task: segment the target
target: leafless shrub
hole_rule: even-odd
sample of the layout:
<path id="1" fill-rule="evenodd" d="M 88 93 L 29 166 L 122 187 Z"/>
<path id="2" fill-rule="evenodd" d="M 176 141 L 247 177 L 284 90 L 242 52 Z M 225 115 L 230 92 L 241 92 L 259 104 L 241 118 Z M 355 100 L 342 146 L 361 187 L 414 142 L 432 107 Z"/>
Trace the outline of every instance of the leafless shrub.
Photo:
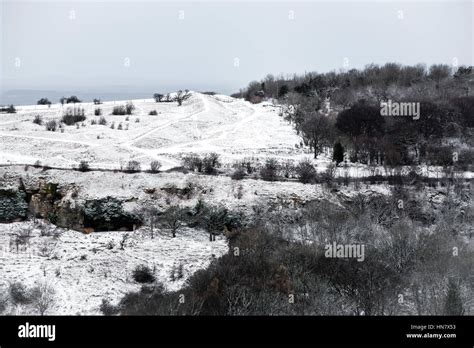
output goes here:
<path id="1" fill-rule="evenodd" d="M 129 173 L 133 173 L 140 172 L 141 170 L 141 166 L 139 162 L 134 160 L 132 160 L 127 163 L 127 165 L 125 171 Z"/>
<path id="2" fill-rule="evenodd" d="M 30 228 L 20 228 L 13 234 L 14 242 L 17 252 L 18 252 L 21 246 L 29 245 L 31 237 L 32 237 Z"/>
<path id="3" fill-rule="evenodd" d="M 43 120 L 41 116 L 42 115 L 35 115 L 33 122 L 34 124 L 41 125 L 43 124 Z"/>
<path id="4" fill-rule="evenodd" d="M 261 168 L 260 173 L 261 178 L 266 181 L 274 181 L 278 179 L 278 162 L 277 160 L 273 158 L 269 158 L 268 160 L 267 158 L 265 165 Z"/>
<path id="5" fill-rule="evenodd" d="M 51 131 L 55 132 L 57 130 L 58 126 L 58 124 L 56 120 L 51 120 L 47 122 L 46 122 L 45 126 L 47 131 Z"/>
<path id="6" fill-rule="evenodd" d="M 203 162 L 201 158 L 196 154 L 191 153 L 191 154 L 184 156 L 182 160 L 183 166 L 188 169 L 192 171 L 198 170 L 196 171 L 201 172 L 202 172 L 203 166 Z"/>
<path id="7" fill-rule="evenodd" d="M 54 249 L 56 245 L 56 243 L 51 241 L 42 241 L 39 246 L 38 251 L 41 256 L 49 258 L 50 257 L 53 255 Z"/>
<path id="8" fill-rule="evenodd" d="M 42 317 L 49 310 L 50 310 L 55 303 L 55 290 L 52 285 L 46 282 L 47 281 L 42 281 L 38 286 L 34 287 L 31 291 L 30 296 L 33 306 L 38 312 Z"/>
<path id="9" fill-rule="evenodd" d="M 155 160 L 150 163 L 150 172 L 155 173 L 159 172 L 159 171 L 161 167 L 161 162 L 160 162 L 156 160 Z"/>
<path id="10" fill-rule="evenodd" d="M 101 116 L 99 119 L 98 124 L 101 125 L 107 125 L 107 122 L 104 116 Z"/>
<path id="11" fill-rule="evenodd" d="M 296 168 L 296 171 L 299 181 L 303 183 L 310 183 L 315 181 L 316 179 L 317 173 L 315 168 L 310 160 L 306 159 L 306 160 L 301 161 Z"/>

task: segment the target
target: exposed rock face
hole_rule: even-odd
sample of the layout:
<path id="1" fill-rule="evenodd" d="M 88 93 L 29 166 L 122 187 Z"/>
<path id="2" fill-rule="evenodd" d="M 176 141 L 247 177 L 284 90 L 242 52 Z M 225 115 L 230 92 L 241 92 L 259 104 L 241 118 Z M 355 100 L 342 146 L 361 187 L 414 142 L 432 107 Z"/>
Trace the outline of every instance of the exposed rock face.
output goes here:
<path id="1" fill-rule="evenodd" d="M 62 186 L 57 183 L 48 182 L 46 179 L 42 178 L 34 184 L 25 189 L 24 185 L 20 185 L 24 191 L 12 192 L 5 196 L 14 198 L 23 202 L 24 206 L 22 212 L 21 208 L 15 208 L 15 212 L 14 217 L 10 212 L 7 219 L 2 219 L 8 222 L 26 218 L 27 210 L 33 216 L 39 218 L 43 218 L 60 227 L 77 230 L 86 233 L 90 233 L 96 231 L 119 230 L 132 230 L 141 224 L 139 218 L 132 214 L 122 210 L 122 202 L 111 198 L 105 202 L 102 200 L 92 200 L 84 201 L 79 198 L 78 193 L 78 188 L 71 184 Z M 4 203 L 11 206 L 11 198 Z M 1 207 L 2 197 L 0 194 L 0 209 Z M 91 207 L 100 208 L 97 210 L 91 209 Z M 0 212 L 0 223 L 1 222 L 1 210 Z"/>
<path id="2" fill-rule="evenodd" d="M 59 187 L 59 185 L 55 183 L 49 183 L 43 180 L 42 179 L 39 183 L 38 189 L 30 192 L 31 196 L 29 203 L 29 210 L 32 215 L 38 218 L 42 218 L 46 219 L 60 227 L 68 228 L 78 230 L 83 230 L 83 208 L 76 202 L 77 194 L 77 188 L 73 186 L 69 186 Z"/>
<path id="3" fill-rule="evenodd" d="M 54 208 L 56 217 L 57 219 L 56 223 L 58 226 L 65 227 L 72 229 L 79 230 L 83 231 L 84 223 L 84 212 L 82 206 L 80 206 L 77 200 L 77 188 L 73 187 L 67 189 L 62 195 L 61 199 L 55 202 Z"/>

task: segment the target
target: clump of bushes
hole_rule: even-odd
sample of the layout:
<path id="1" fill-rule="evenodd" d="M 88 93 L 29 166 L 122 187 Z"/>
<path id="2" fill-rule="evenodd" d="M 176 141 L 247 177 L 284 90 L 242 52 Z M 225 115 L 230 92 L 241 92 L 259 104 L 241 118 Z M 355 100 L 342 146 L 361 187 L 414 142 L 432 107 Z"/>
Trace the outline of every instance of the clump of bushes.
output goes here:
<path id="1" fill-rule="evenodd" d="M 112 115 L 126 115 L 126 111 L 125 106 L 121 105 L 122 106 L 114 106 L 113 108 Z"/>
<path id="2" fill-rule="evenodd" d="M 127 164 L 124 171 L 128 173 L 136 173 L 141 171 L 141 166 L 139 162 L 134 160 L 132 160 L 127 163 Z"/>
<path id="3" fill-rule="evenodd" d="M 34 118 L 33 123 L 38 125 L 42 125 L 43 124 L 43 120 L 41 116 L 42 115 L 36 115 Z"/>
<path id="4" fill-rule="evenodd" d="M 157 115 L 158 114 L 156 110 L 153 110 L 149 112 L 149 115 Z"/>
<path id="5" fill-rule="evenodd" d="M 112 115 L 131 115 L 135 107 L 133 104 L 134 103 L 128 103 L 125 105 L 116 106 L 113 108 Z"/>
<path id="6" fill-rule="evenodd" d="M 240 167 L 241 168 L 237 168 L 231 175 L 231 179 L 236 180 L 241 180 L 245 177 L 246 173 L 244 169 Z"/>
<path id="7" fill-rule="evenodd" d="M 155 277 L 152 270 L 148 266 L 144 265 L 138 265 L 134 270 L 132 275 L 134 280 L 139 283 L 152 283 L 155 281 Z"/>
<path id="8" fill-rule="evenodd" d="M 73 95 L 74 96 L 69 96 L 71 97 L 66 98 L 66 103 L 81 103 L 81 101 L 78 97 Z"/>
<path id="9" fill-rule="evenodd" d="M 204 172 L 207 174 L 215 174 L 217 169 L 221 166 L 221 164 L 219 160 L 219 155 L 216 153 L 210 153 L 206 155 L 205 155 L 203 159 L 202 160 Z"/>
<path id="10" fill-rule="evenodd" d="M 202 159 L 196 154 L 190 154 L 183 157 L 182 162 L 183 166 L 188 169 L 192 171 L 195 171 L 202 172 Z"/>
<path id="11" fill-rule="evenodd" d="M 101 116 L 99 119 L 98 124 L 101 125 L 107 125 L 107 121 L 106 121 L 105 117 Z"/>
<path id="12" fill-rule="evenodd" d="M 94 113 L 95 116 L 98 116 L 102 115 L 102 111 L 101 108 L 95 108 Z"/>
<path id="13" fill-rule="evenodd" d="M 30 305 L 37 310 L 40 315 L 44 315 L 55 303 L 55 297 L 54 299 L 55 292 L 54 288 L 46 282 L 41 283 L 33 288 L 29 289 L 21 282 L 16 282 L 9 285 L 9 293 L 11 300 L 14 305 Z"/>
<path id="14" fill-rule="evenodd" d="M 115 306 L 112 305 L 107 299 L 103 299 L 100 307 L 100 311 L 106 316 L 110 316 L 119 314 L 119 308 Z"/>
<path id="15" fill-rule="evenodd" d="M 84 227 L 91 227 L 98 231 L 104 231 L 117 230 L 123 228 L 127 230 L 133 230 L 133 227 L 140 225 L 140 219 L 135 214 L 127 212 L 123 209 L 122 202 L 112 197 L 107 197 L 96 200 L 87 200 L 84 206 Z"/>
<path id="16" fill-rule="evenodd" d="M 51 120 L 47 122 L 46 121 L 45 127 L 47 131 L 51 131 L 55 132 L 57 130 L 58 126 L 58 122 L 55 120 Z"/>
<path id="17" fill-rule="evenodd" d="M 196 154 L 191 154 L 184 157 L 182 161 L 184 167 L 192 171 L 203 172 L 207 174 L 216 174 L 217 170 L 221 165 L 218 154 L 214 153 L 210 153 L 202 157 Z"/>
<path id="18" fill-rule="evenodd" d="M 155 160 L 150 163 L 150 171 L 151 173 L 155 173 L 159 172 L 159 171 L 161 167 L 161 163 L 159 161 Z"/>
<path id="19" fill-rule="evenodd" d="M 12 301 L 14 305 L 24 305 L 29 304 L 33 301 L 32 300 L 30 293 L 27 288 L 23 283 L 19 282 L 15 282 L 9 285 L 9 294 Z"/>
<path id="20" fill-rule="evenodd" d="M 213 236 L 222 232 L 226 229 L 229 231 L 242 227 L 244 224 L 244 216 L 240 213 L 236 213 L 229 211 L 226 207 L 220 206 L 210 206 L 201 200 L 200 199 L 192 210 L 191 210 L 185 215 L 187 219 L 187 224 L 191 227 L 199 227 L 205 229 Z"/>
<path id="21" fill-rule="evenodd" d="M 52 104 L 51 101 L 50 101 L 46 98 L 41 98 L 41 99 L 37 101 L 37 105 L 46 105 L 50 106 Z"/>
<path id="22" fill-rule="evenodd" d="M 135 106 L 131 103 L 127 103 L 125 107 L 126 107 L 126 113 L 129 115 L 131 115 L 133 110 L 135 110 Z"/>
<path id="23" fill-rule="evenodd" d="M 316 181 L 317 177 L 317 173 L 315 168 L 312 163 L 309 159 L 304 159 L 306 160 L 301 161 L 296 168 L 296 172 L 298 177 L 298 180 L 303 183 L 311 183 Z"/>
<path id="24" fill-rule="evenodd" d="M 62 117 L 61 122 L 69 126 L 73 125 L 79 122 L 83 122 L 86 118 L 85 113 L 83 108 L 77 108 L 73 107 L 75 108 L 68 108 L 65 113 Z"/>
<path id="25" fill-rule="evenodd" d="M 161 102 L 164 97 L 164 95 L 159 93 L 155 93 L 153 96 L 153 97 L 155 100 L 155 102 Z"/>
<path id="26" fill-rule="evenodd" d="M 234 167 L 244 169 L 247 174 L 252 174 L 256 169 L 253 163 L 255 161 L 251 158 L 245 158 L 241 160 L 234 164 Z"/>
<path id="27" fill-rule="evenodd" d="M 278 178 L 278 164 L 277 160 L 273 158 L 268 158 L 270 159 L 267 159 L 264 165 L 260 170 L 260 175 L 263 180 L 270 181 L 276 181 Z"/>
<path id="28" fill-rule="evenodd" d="M 83 160 L 79 162 L 78 170 L 82 172 L 86 172 L 90 170 L 90 167 L 87 161 Z"/>
<path id="29" fill-rule="evenodd" d="M 0 107 L 0 113 L 16 113 L 16 109 L 15 109 L 14 105 L 12 105 L 8 106 Z"/>

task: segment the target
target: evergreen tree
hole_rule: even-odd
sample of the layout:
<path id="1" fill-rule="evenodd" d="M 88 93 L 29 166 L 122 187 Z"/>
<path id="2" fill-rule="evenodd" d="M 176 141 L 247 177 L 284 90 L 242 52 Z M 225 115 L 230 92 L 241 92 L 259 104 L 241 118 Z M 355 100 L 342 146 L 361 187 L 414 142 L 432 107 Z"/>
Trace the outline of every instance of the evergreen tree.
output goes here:
<path id="1" fill-rule="evenodd" d="M 344 149 L 340 142 L 336 142 L 334 145 L 333 150 L 333 161 L 336 162 L 336 166 L 344 160 Z"/>

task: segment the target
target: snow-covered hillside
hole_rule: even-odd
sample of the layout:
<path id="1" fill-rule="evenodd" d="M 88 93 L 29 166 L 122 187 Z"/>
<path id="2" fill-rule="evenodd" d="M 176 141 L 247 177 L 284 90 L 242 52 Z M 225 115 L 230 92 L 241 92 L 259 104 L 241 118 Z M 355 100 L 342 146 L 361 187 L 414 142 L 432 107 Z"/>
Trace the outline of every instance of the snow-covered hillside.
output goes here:
<path id="1" fill-rule="evenodd" d="M 332 160 L 327 152 L 314 160 L 310 148 L 300 146 L 301 139 L 292 126 L 280 116 L 280 107 L 268 103 L 254 104 L 227 96 L 194 93 L 179 107 L 176 102 L 156 102 L 152 99 L 131 101 L 135 107 L 132 116 L 112 116 L 112 109 L 129 101 L 105 102 L 99 105 L 80 103 L 74 106 L 84 108 L 87 119 L 73 126 L 63 126 L 54 132 L 46 130 L 44 123 L 51 120 L 59 120 L 70 105 L 32 106 L 18 106 L 16 114 L 1 114 L 0 119 L 0 190 L 7 198 L 19 191 L 27 197 L 30 219 L 25 221 L 26 213 L 12 223 L 0 224 L 0 292 L 6 293 L 10 283 L 21 282 L 30 287 L 46 281 L 56 290 L 56 302 L 47 314 L 100 314 L 99 306 L 104 298 L 116 303 L 128 292 L 137 290 L 141 287 L 131 276 L 137 265 L 149 265 L 157 279 L 170 291 L 180 289 L 191 275 L 228 251 L 226 236 L 218 235 L 216 241 L 209 241 L 209 233 L 199 228 L 184 227 L 174 239 L 166 228 L 157 227 L 152 238 L 146 222 L 134 231 L 123 232 L 120 225 L 108 232 L 82 233 L 86 226 L 72 230 L 58 228 L 46 221 L 49 212 L 65 211 L 69 227 L 71 210 L 55 210 L 60 204 L 82 207 L 85 201 L 114 197 L 122 203 L 125 210 L 142 215 L 148 207 L 163 212 L 171 206 L 194 207 L 200 202 L 222 207 L 247 217 L 264 209 L 276 214 L 287 211 L 295 211 L 311 201 L 329 201 L 337 204 L 361 193 L 369 197 L 390 194 L 389 185 L 371 185 L 343 186 L 333 190 L 317 184 L 303 184 L 294 179 L 278 181 L 263 181 L 255 172 L 241 180 L 234 180 L 228 175 L 208 175 L 169 169 L 181 166 L 183 156 L 190 153 L 204 154 L 215 151 L 226 169 L 238 160 L 248 159 L 261 163 L 270 156 L 283 163 L 287 161 L 298 162 L 305 158 L 312 159 L 318 173 L 323 172 Z M 385 175 L 384 167 L 372 168 L 359 163 L 337 167 L 337 176 Z M 142 171 L 135 173 L 107 170 L 78 171 L 69 169 L 76 168 L 81 161 L 87 161 L 92 169 L 120 169 L 132 160 L 139 161 Z M 27 230 L 31 231 L 26 254 L 14 248 L 15 234 Z M 6 314 L 33 314 L 38 312 L 27 306 L 9 305 Z M 442 177 L 442 168 L 419 166 L 420 175 Z M 160 173 L 146 172 L 155 159 L 163 165 Z M 43 125 L 32 123 L 37 115 L 41 116 Z M 182 269 L 182 277 L 175 279 L 176 269 Z M 33 221 L 31 217 L 39 214 L 44 220 Z M 93 115 L 96 108 L 101 108 L 102 116 Z M 107 125 L 97 124 L 101 117 L 105 118 Z M 24 166 L 40 162 L 41 166 Z M 121 247 L 125 235 L 129 236 Z M 48 170 L 42 166 L 56 167 Z M 473 173 L 463 173 L 471 178 Z M 156 109 L 156 115 L 148 114 Z"/>
<path id="2" fill-rule="evenodd" d="M 180 166 L 183 155 L 191 153 L 202 154 L 212 152 L 218 153 L 224 166 L 230 166 L 236 161 L 246 158 L 261 162 L 270 156 L 284 163 L 288 160 L 296 163 L 305 158 L 312 160 L 319 172 L 324 171 L 331 161 L 330 153 L 326 151 L 315 159 L 307 146 L 301 147 L 301 139 L 292 126 L 280 116 L 280 107 L 267 102 L 256 104 L 222 95 L 210 95 L 193 92 L 190 98 L 179 107 L 176 102 L 155 102 L 154 98 L 128 101 L 112 101 L 97 105 L 90 103 L 65 104 L 18 106 L 16 114 L 2 114 L 0 120 L 0 164 L 33 164 L 38 161 L 43 165 L 70 169 L 78 166 L 80 161 L 87 161 L 91 169 L 121 169 L 131 160 L 138 161 L 143 170 L 149 169 L 150 163 L 157 159 L 162 165 L 162 170 Z M 50 120 L 60 120 L 67 109 L 75 107 L 84 108 L 87 119 L 76 126 L 64 126 L 64 131 L 48 132 L 43 124 Z M 346 168 L 338 168 L 335 175 L 357 177 L 373 175 L 387 175 L 383 166 L 369 168 L 365 165 L 349 163 Z M 443 177 L 443 167 L 433 167 L 419 166 L 419 174 L 435 178 Z M 131 116 L 112 115 L 113 108 L 131 102 L 136 107 Z M 43 125 L 33 124 L 36 114 L 42 117 Z M 99 122 L 100 116 L 107 120 L 107 125 L 91 124 Z M 474 172 L 464 172 L 463 177 L 474 178 Z M 101 108 L 102 116 L 93 115 L 96 108 Z M 402 172 L 407 173 L 413 168 L 401 167 Z M 156 111 L 157 115 L 149 115 L 150 111 Z"/>
<path id="3" fill-rule="evenodd" d="M 100 306 L 103 298 L 115 303 L 128 291 L 137 291 L 141 285 L 132 279 L 132 273 L 137 265 L 146 265 L 154 270 L 155 277 L 170 291 L 179 289 L 190 275 L 200 269 L 207 267 L 214 257 L 219 257 L 227 252 L 228 247 L 224 237 L 218 235 L 215 242 L 210 242 L 208 234 L 203 231 L 184 229 L 173 239 L 170 234 L 155 231 L 153 239 L 147 229 L 132 232 L 118 232 L 83 234 L 77 231 L 58 229 L 53 225 L 40 221 L 29 221 L 9 224 L 0 224 L 0 289 L 5 292 L 10 283 L 21 282 L 30 288 L 45 281 L 55 290 L 55 304 L 47 311 L 48 315 L 75 315 L 100 314 Z M 17 252 L 11 244 L 13 234 L 21 229 L 29 229 L 33 232 L 29 247 L 22 251 Z M 11 306 L 6 312 L 13 314 L 36 314 L 35 310 L 28 306 Z M 55 231 L 59 234 L 55 237 L 46 235 L 48 231 Z M 125 235 L 129 236 L 122 249 L 120 244 Z M 177 279 L 177 271 L 182 266 L 182 278 Z"/>
<path id="4" fill-rule="evenodd" d="M 0 164 L 10 163 L 33 164 L 38 160 L 44 165 L 70 168 L 82 160 L 88 161 L 92 168 L 120 168 L 121 164 L 135 159 L 140 162 L 143 169 L 147 168 L 152 160 L 159 160 L 165 169 L 180 165 L 180 154 L 189 152 L 204 153 L 212 151 L 220 154 L 224 162 L 244 157 L 262 157 L 270 155 L 279 158 L 293 158 L 304 155 L 304 151 L 296 149 L 295 145 L 300 143 L 301 139 L 290 125 L 278 116 L 278 108 L 268 104 L 253 105 L 245 101 L 224 96 L 193 93 L 192 97 L 179 106 L 175 103 L 156 103 L 153 99 L 133 100 L 135 108 L 131 116 L 117 116 L 111 115 L 114 106 L 125 105 L 127 101 L 105 102 L 97 106 L 92 103 L 79 103 L 74 106 L 84 108 L 87 118 L 79 128 L 75 126 L 66 126 L 64 132 L 55 132 L 47 131 L 44 125 L 37 125 L 32 122 L 36 115 L 42 116 L 44 123 L 53 119 L 60 120 L 65 110 L 73 104 L 55 104 L 50 107 L 41 105 L 17 107 L 17 114 L 3 114 L 0 121 Z M 91 125 L 92 120 L 98 121 L 101 116 L 94 116 L 95 108 L 100 108 L 108 125 Z M 156 110 L 157 115 L 148 115 L 151 110 Z M 122 130 L 117 129 L 120 123 Z M 114 129 L 110 128 L 114 122 Z"/>

